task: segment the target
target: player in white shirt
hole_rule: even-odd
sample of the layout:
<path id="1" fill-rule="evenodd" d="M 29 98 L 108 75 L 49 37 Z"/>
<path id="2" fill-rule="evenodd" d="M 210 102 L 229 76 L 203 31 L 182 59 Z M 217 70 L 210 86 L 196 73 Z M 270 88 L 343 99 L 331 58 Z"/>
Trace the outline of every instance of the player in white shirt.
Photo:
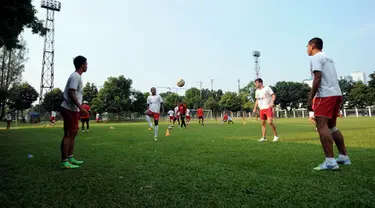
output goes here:
<path id="1" fill-rule="evenodd" d="M 175 114 L 173 122 L 173 127 L 176 121 L 177 120 L 179 127 L 180 125 L 180 117 L 179 108 L 177 104 L 176 103 L 176 107 L 174 109 Z"/>
<path id="2" fill-rule="evenodd" d="M 310 69 L 314 76 L 312 88 L 309 97 L 307 106 L 308 110 L 314 110 L 315 121 L 320 137 L 320 139 L 326 158 L 324 162 L 313 169 L 316 170 L 334 170 L 339 169 L 338 163 L 350 166 L 351 162 L 347 154 L 343 136 L 336 126 L 337 117 L 339 116 L 340 109 L 342 102 L 342 93 L 339 85 L 334 61 L 326 56 L 322 51 L 323 47 L 323 41 L 319 38 L 313 38 L 308 43 L 307 48 L 307 52 L 310 57 Z M 339 151 L 339 155 L 335 160 L 333 149 L 333 141 L 334 141 Z M 316 97 L 314 103 L 313 102 L 313 97 Z"/>
<path id="3" fill-rule="evenodd" d="M 162 113 L 164 113 L 164 109 L 163 100 L 161 96 L 156 94 L 156 89 L 157 88 L 153 87 L 151 89 L 151 95 L 148 96 L 147 101 L 148 108 L 145 113 L 146 114 L 145 116 L 147 121 L 149 125 L 149 129 L 147 130 L 152 130 L 153 127 L 151 121 L 150 117 L 151 115 L 154 119 L 154 140 L 157 141 L 158 133 L 159 126 L 158 126 L 160 115 L 160 110 L 162 107 Z"/>
<path id="4" fill-rule="evenodd" d="M 175 116 L 174 115 L 174 111 L 173 110 L 169 110 L 167 113 L 169 117 L 169 122 L 172 123 L 172 120 L 173 122 Z"/>
<path id="5" fill-rule="evenodd" d="M 53 127 L 55 123 L 56 113 L 55 111 L 51 111 L 50 121 L 52 124 Z"/>
<path id="6" fill-rule="evenodd" d="M 263 81 L 260 77 L 254 81 L 256 89 L 255 95 L 256 101 L 255 103 L 253 112 L 255 113 L 257 109 L 258 106 L 260 110 L 259 116 L 261 121 L 262 129 L 262 138 L 258 141 L 262 142 L 267 140 L 266 137 L 266 122 L 267 120 L 272 129 L 274 134 L 274 137 L 273 142 L 277 142 L 279 138 L 276 129 L 276 127 L 273 122 L 273 108 L 276 97 L 276 96 L 270 87 L 266 86 L 263 85 Z"/>
<path id="7" fill-rule="evenodd" d="M 190 112 L 190 110 L 189 109 L 186 109 L 186 123 L 188 126 L 191 119 Z"/>
<path id="8" fill-rule="evenodd" d="M 11 114 L 9 112 L 6 116 L 7 124 L 7 128 L 5 129 L 9 130 L 11 126 L 12 118 Z"/>
<path id="9" fill-rule="evenodd" d="M 73 157 L 73 153 L 75 141 L 78 129 L 78 123 L 80 115 L 88 115 L 88 111 L 81 106 L 82 102 L 83 87 L 81 75 L 87 71 L 87 59 L 82 56 L 77 56 L 73 61 L 75 67 L 75 71 L 70 75 L 66 84 L 63 95 L 63 102 L 61 105 L 61 111 L 60 113 L 64 121 L 64 134 L 63 139 L 61 145 L 61 158 L 62 156 L 61 168 L 68 169 L 79 168 L 83 161 L 78 161 Z"/>

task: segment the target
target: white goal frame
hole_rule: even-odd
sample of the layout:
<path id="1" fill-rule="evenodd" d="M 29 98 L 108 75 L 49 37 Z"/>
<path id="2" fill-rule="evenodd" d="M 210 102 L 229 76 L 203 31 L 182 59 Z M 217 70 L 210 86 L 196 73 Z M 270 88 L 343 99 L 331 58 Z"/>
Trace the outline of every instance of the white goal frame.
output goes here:
<path id="1" fill-rule="evenodd" d="M 213 115 L 212 110 L 205 109 L 203 110 L 204 114 L 204 118 L 207 119 L 211 119 L 211 120 L 213 119 Z M 197 110 L 193 109 L 188 109 L 190 110 L 190 114 L 191 118 L 194 118 L 198 119 L 197 114 Z"/>

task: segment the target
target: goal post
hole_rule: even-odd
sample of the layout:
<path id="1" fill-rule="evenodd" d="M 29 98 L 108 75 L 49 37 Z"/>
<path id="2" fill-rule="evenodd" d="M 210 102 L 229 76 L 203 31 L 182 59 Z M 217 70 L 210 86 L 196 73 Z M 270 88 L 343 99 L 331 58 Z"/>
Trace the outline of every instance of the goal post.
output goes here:
<path id="1" fill-rule="evenodd" d="M 204 114 L 204 118 L 206 119 L 208 119 L 212 120 L 213 118 L 212 110 L 205 109 L 203 110 Z M 191 108 L 190 113 L 191 118 L 195 118 L 198 119 L 197 112 L 197 110 L 193 109 L 192 110 Z"/>

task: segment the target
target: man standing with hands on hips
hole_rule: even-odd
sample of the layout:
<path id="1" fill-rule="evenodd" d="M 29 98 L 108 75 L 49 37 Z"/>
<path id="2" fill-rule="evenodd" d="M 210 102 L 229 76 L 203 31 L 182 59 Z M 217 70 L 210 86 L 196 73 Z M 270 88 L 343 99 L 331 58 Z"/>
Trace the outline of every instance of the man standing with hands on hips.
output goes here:
<path id="1" fill-rule="evenodd" d="M 276 97 L 276 96 L 270 87 L 266 86 L 263 85 L 263 81 L 261 78 L 257 78 L 254 82 L 256 89 L 255 95 L 256 101 L 255 103 L 253 112 L 255 113 L 257 109 L 257 106 L 259 106 L 260 112 L 259 116 L 261 121 L 262 129 L 262 138 L 258 141 L 262 142 L 267 140 L 266 137 L 266 122 L 267 120 L 272 129 L 274 134 L 274 137 L 273 142 L 277 142 L 279 138 L 276 130 L 276 126 L 274 125 L 273 120 L 274 115 L 273 112 L 273 108 Z"/>
<path id="2" fill-rule="evenodd" d="M 75 71 L 69 77 L 65 87 L 63 96 L 64 100 L 61 106 L 61 115 L 64 121 L 64 135 L 61 144 L 61 159 L 62 159 L 60 167 L 63 169 L 70 169 L 79 168 L 83 163 L 83 161 L 78 161 L 73 157 L 73 153 L 75 141 L 79 126 L 79 121 L 80 115 L 85 116 L 89 115 L 86 109 L 82 107 L 82 101 L 83 87 L 81 75 L 87 71 L 87 59 L 82 56 L 77 56 L 73 61 L 75 67 Z"/>

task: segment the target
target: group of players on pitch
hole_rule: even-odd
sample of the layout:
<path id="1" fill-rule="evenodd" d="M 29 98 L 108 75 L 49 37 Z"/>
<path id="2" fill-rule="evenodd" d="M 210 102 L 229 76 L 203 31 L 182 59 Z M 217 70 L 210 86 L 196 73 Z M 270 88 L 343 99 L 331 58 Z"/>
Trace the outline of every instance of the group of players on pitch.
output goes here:
<path id="1" fill-rule="evenodd" d="M 310 70 L 314 77 L 312 89 L 309 95 L 307 107 L 309 111 L 314 112 L 314 119 L 316 126 L 325 155 L 325 159 L 323 163 L 315 167 L 314 170 L 335 170 L 339 169 L 338 164 L 351 165 L 346 149 L 343 136 L 336 124 L 342 102 L 342 93 L 338 83 L 336 70 L 334 61 L 326 56 L 322 51 L 323 47 L 323 41 L 319 38 L 312 38 L 307 45 L 307 53 L 311 57 L 310 64 Z M 73 151 L 78 128 L 78 122 L 80 115 L 87 116 L 89 112 L 82 105 L 82 92 L 83 88 L 81 75 L 87 71 L 87 60 L 84 56 L 79 56 L 74 59 L 75 72 L 70 75 L 64 90 L 64 99 L 62 106 L 61 114 L 64 120 L 64 135 L 61 144 L 61 168 L 79 168 L 83 161 L 76 160 L 73 156 Z M 266 122 L 271 126 L 274 135 L 273 142 L 280 140 L 273 121 L 273 109 L 276 96 L 270 87 L 264 86 L 262 78 L 254 81 L 256 88 L 254 113 L 259 106 L 259 113 L 262 129 L 262 137 L 259 141 L 263 142 L 267 141 L 266 136 Z M 147 121 L 151 130 L 154 129 L 154 139 L 157 140 L 159 126 L 160 110 L 164 113 L 163 99 L 156 93 L 156 88 L 151 88 L 151 94 L 147 99 L 148 108 L 145 112 Z M 180 120 L 180 128 L 186 127 L 185 119 L 187 111 L 186 105 L 181 100 L 173 117 L 174 122 L 178 115 Z M 334 158 L 333 143 L 334 141 L 339 151 L 339 156 Z M 201 113 L 200 120 L 203 125 L 203 109 L 199 108 Z M 150 117 L 154 118 L 154 126 L 152 125 Z M 313 105 L 313 98 L 315 100 Z"/>

